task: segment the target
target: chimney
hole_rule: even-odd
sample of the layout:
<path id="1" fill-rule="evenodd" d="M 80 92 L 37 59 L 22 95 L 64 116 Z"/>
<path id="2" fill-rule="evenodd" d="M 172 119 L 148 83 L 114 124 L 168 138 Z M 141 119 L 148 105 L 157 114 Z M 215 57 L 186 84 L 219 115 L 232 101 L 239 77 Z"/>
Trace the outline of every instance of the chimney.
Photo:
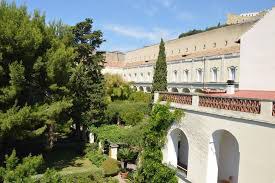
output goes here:
<path id="1" fill-rule="evenodd" d="M 235 93 L 235 87 L 234 80 L 228 80 L 227 82 L 226 93 L 230 95 L 236 94 Z"/>

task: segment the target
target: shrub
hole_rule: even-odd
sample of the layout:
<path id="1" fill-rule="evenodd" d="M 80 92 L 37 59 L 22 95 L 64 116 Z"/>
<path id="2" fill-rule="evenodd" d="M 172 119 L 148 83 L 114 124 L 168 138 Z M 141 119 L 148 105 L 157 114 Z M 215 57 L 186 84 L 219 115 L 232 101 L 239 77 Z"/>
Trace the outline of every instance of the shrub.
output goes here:
<path id="1" fill-rule="evenodd" d="M 139 92 L 134 92 L 129 96 L 129 100 L 131 101 L 138 102 L 142 102 L 147 103 L 147 104 L 151 102 L 152 96 L 153 95 L 149 93 Z"/>
<path id="2" fill-rule="evenodd" d="M 105 160 L 107 159 L 106 155 L 102 154 L 101 152 L 97 150 L 92 150 L 94 151 L 89 151 L 86 155 L 86 156 L 92 163 L 98 167 L 100 167 Z"/>
<path id="3" fill-rule="evenodd" d="M 141 122 L 144 118 L 149 112 L 149 108 L 147 103 L 141 102 L 120 101 L 115 101 L 108 105 L 106 113 L 111 123 L 118 123 L 119 120 L 123 122 L 127 125 L 136 125 Z"/>
<path id="4" fill-rule="evenodd" d="M 105 176 L 112 176 L 117 175 L 120 170 L 120 167 L 118 161 L 111 158 L 109 158 L 103 162 L 101 168 L 102 166 Z"/>

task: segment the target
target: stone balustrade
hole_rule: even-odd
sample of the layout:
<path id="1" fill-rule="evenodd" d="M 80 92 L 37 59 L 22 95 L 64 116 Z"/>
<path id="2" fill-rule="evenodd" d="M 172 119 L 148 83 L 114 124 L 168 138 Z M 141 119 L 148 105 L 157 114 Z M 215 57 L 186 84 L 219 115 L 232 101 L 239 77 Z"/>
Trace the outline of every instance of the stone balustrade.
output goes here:
<path id="1" fill-rule="evenodd" d="M 160 93 L 160 100 L 165 101 L 167 101 L 177 103 L 183 104 L 192 105 L 192 95 L 188 95 L 175 93 Z"/>
<path id="2" fill-rule="evenodd" d="M 217 96 L 202 94 L 184 93 L 162 92 L 156 92 L 154 98 L 154 102 L 162 102 L 160 103 L 170 102 L 171 107 L 176 108 L 192 111 L 202 112 L 206 113 L 219 115 L 256 121 L 275 124 L 275 101 L 269 100 L 265 100 L 254 98 L 245 98 L 230 96 Z"/>
<path id="3" fill-rule="evenodd" d="M 252 113 L 256 114 L 260 114 L 261 105 L 260 101 L 251 99 L 247 99 L 229 98 L 222 97 L 204 96 L 199 96 L 199 106 L 206 107 L 235 111 Z"/>

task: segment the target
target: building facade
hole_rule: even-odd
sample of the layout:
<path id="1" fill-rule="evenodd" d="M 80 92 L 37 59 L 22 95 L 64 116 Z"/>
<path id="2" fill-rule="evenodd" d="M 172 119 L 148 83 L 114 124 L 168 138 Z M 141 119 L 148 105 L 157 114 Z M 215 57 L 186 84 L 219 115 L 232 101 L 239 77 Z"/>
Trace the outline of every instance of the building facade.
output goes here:
<path id="1" fill-rule="evenodd" d="M 175 169 L 180 182 L 187 183 L 275 183 L 275 82 L 273 74 L 275 70 L 275 9 L 273 8 L 257 21 L 238 23 L 178 39 L 166 42 L 166 48 L 168 75 L 168 92 L 154 93 L 154 101 L 163 104 L 168 102 L 172 110 L 177 109 L 184 110 L 185 115 L 182 119 L 171 126 L 167 134 L 167 141 L 163 151 L 163 163 Z M 147 47 L 123 53 L 124 61 L 107 61 L 105 71 L 111 70 L 121 75 L 126 81 L 132 81 L 137 90 L 149 91 L 152 83 L 154 66 L 158 53 L 158 44 Z M 227 80 L 234 80 L 238 89 L 231 94 L 223 92 Z M 211 88 L 220 92 L 205 93 L 199 94 L 193 91 L 200 88 Z M 250 14 L 254 17 L 259 14 Z"/>
<path id="2" fill-rule="evenodd" d="M 240 45 L 238 42 L 241 36 L 253 26 L 256 23 L 254 21 L 240 24 L 229 25 L 178 39 L 168 41 L 165 43 L 168 74 L 168 90 L 176 92 L 193 91 L 199 88 L 204 88 L 225 89 L 227 80 L 234 80 L 237 88 L 239 86 L 240 64 Z M 158 56 L 159 46 L 158 44 L 123 53 L 119 52 L 110 52 L 106 53 L 106 63 L 104 73 L 120 74 L 126 81 L 133 82 L 135 87 L 139 90 L 149 92 L 151 88 L 155 63 Z"/>

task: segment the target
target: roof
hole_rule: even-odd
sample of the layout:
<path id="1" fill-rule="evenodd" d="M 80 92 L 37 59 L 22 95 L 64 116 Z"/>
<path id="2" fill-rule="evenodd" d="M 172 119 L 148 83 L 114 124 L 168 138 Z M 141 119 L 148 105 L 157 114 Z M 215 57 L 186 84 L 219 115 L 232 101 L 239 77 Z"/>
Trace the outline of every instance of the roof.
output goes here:
<path id="1" fill-rule="evenodd" d="M 249 98 L 265 100 L 275 100 L 275 91 L 264 91 L 248 90 L 238 90 L 240 91 L 236 91 L 235 94 L 229 95 L 231 94 L 222 93 L 218 93 L 208 94 L 206 95 L 215 96 L 230 97 L 245 98 Z"/>
<path id="2" fill-rule="evenodd" d="M 166 58 L 167 62 L 171 62 L 186 59 L 191 59 L 205 57 L 214 56 L 218 56 L 226 54 L 235 53 L 239 53 L 240 51 L 240 46 L 232 46 L 234 47 L 222 48 L 215 49 L 204 51 L 196 52 L 189 54 L 180 55 L 172 56 Z M 152 60 L 135 62 L 128 62 L 126 61 L 125 67 L 133 67 L 141 65 L 151 64 L 155 63 L 156 59 Z"/>

